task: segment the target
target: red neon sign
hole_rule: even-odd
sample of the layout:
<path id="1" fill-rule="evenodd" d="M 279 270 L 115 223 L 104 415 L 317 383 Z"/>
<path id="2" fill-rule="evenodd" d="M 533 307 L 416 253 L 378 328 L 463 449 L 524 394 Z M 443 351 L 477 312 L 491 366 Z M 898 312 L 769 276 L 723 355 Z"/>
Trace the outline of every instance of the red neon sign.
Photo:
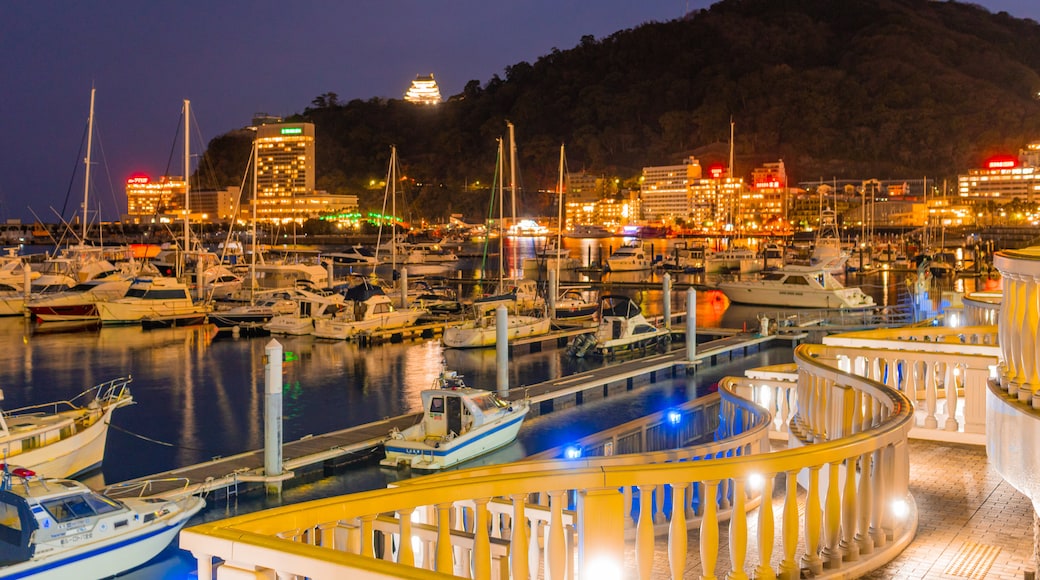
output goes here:
<path id="1" fill-rule="evenodd" d="M 709 168 L 709 173 L 713 179 L 717 179 L 725 176 L 726 172 L 725 167 L 720 165 L 714 165 Z"/>
<path id="2" fill-rule="evenodd" d="M 146 184 L 150 183 L 150 178 L 147 176 L 142 175 L 138 176 L 135 176 L 128 178 L 126 183 L 129 185 L 140 184 Z"/>
<path id="3" fill-rule="evenodd" d="M 986 165 L 987 169 L 1011 169 L 1018 166 L 1018 161 L 1016 158 L 1005 156 L 995 157 L 987 160 Z"/>

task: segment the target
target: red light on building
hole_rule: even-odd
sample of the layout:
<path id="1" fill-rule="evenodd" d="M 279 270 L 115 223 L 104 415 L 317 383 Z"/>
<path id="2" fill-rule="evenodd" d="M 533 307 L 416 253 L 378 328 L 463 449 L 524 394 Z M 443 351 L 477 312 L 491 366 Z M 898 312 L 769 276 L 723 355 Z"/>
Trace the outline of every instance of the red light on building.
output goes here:
<path id="1" fill-rule="evenodd" d="M 1012 169 L 1018 166 L 1018 162 L 1017 158 L 1009 156 L 1001 156 L 990 158 L 986 163 L 986 168 L 991 170 L 996 169 Z"/>
<path id="2" fill-rule="evenodd" d="M 711 178 L 716 179 L 723 178 L 726 174 L 726 170 L 724 166 L 720 165 L 714 165 L 709 167 L 708 171 Z"/>
<path id="3" fill-rule="evenodd" d="M 150 178 L 145 175 L 136 175 L 127 179 L 127 185 L 140 184 L 146 184 L 150 183 Z"/>

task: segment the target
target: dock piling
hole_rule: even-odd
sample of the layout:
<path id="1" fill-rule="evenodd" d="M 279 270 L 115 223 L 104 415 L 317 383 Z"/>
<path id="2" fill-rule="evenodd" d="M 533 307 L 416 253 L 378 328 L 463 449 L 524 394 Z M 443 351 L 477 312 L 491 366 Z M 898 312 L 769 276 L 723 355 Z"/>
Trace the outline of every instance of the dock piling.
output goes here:
<path id="1" fill-rule="evenodd" d="M 671 295 L 672 283 L 670 273 L 666 272 L 662 275 L 663 297 L 664 327 L 670 329 L 672 324 L 671 309 Z"/>
<path id="2" fill-rule="evenodd" d="M 282 473 L 282 370 L 283 346 L 276 340 L 272 339 L 265 347 L 265 432 L 264 465 L 265 475 L 269 478 L 266 484 L 267 493 L 271 495 L 280 495 L 282 488 L 282 481 L 279 477 Z"/>
<path id="3" fill-rule="evenodd" d="M 497 395 L 504 398 L 508 396 L 509 389 L 508 372 L 508 356 L 509 352 L 508 337 L 508 312 L 506 306 L 500 304 L 496 309 L 496 360 L 497 368 L 496 379 Z"/>
<path id="4" fill-rule="evenodd" d="M 686 345 L 687 362 L 692 365 L 695 361 L 696 355 L 696 290 L 691 286 L 687 291 L 687 296 Z"/>

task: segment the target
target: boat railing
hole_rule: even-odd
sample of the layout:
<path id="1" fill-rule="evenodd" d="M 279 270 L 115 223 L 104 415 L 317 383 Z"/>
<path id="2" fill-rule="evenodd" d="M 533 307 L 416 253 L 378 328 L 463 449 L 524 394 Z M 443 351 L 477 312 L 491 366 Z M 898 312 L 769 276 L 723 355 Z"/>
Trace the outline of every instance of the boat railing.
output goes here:
<path id="1" fill-rule="evenodd" d="M 129 383 L 133 381 L 131 376 L 127 376 L 101 383 L 82 392 L 71 399 L 44 403 L 26 406 L 15 409 L 4 411 L 4 415 L 19 415 L 50 412 L 55 413 L 64 410 L 80 409 L 90 404 L 95 403 L 101 406 L 129 398 Z"/>
<path id="2" fill-rule="evenodd" d="M 179 484 L 178 490 L 186 490 L 190 484 L 190 479 L 185 477 L 172 477 L 170 478 L 163 478 L 133 481 L 116 484 L 106 487 L 102 493 L 107 496 L 116 498 L 125 497 L 144 497 L 151 496 L 153 488 L 162 483 L 163 493 L 168 493 L 170 488 L 175 484 Z"/>

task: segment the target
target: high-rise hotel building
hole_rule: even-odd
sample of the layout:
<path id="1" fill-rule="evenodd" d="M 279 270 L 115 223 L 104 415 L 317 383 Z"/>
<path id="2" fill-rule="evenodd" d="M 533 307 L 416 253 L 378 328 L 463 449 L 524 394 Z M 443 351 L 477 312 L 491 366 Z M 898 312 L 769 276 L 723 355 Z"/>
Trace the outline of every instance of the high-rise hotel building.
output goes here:
<path id="1" fill-rule="evenodd" d="M 974 202 L 989 200 L 1002 204 L 1017 200 L 1027 202 L 1040 202 L 1040 142 L 1034 142 L 1027 145 L 1025 149 L 1020 150 L 1017 158 L 1011 155 L 994 157 L 986 161 L 984 168 L 969 170 L 968 174 L 958 176 L 958 195 Z"/>
<path id="2" fill-rule="evenodd" d="M 255 216 L 259 221 L 286 221 L 313 213 L 313 208 L 297 207 L 299 199 L 312 194 L 315 187 L 315 133 L 313 123 L 277 123 L 260 125 L 257 129 L 256 141 L 257 155 L 257 204 Z"/>

